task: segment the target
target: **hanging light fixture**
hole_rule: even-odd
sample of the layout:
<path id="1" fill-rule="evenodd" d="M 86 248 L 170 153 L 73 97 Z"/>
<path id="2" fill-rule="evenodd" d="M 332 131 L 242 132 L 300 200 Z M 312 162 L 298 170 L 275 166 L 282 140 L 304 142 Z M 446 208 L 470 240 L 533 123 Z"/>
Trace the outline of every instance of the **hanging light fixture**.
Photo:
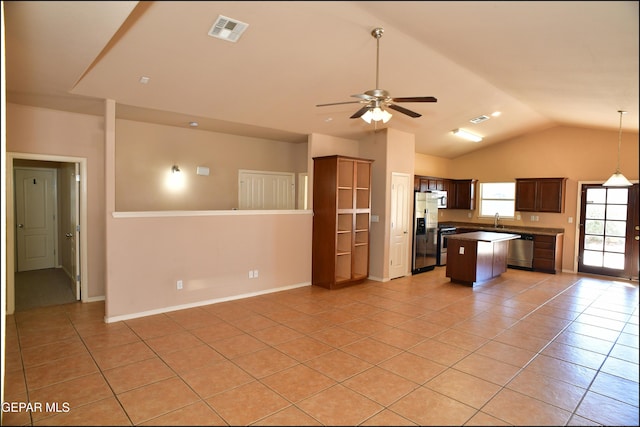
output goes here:
<path id="1" fill-rule="evenodd" d="M 627 113 L 625 112 L 627 111 L 617 110 L 620 115 L 619 129 L 618 144 L 618 152 L 617 165 L 616 170 L 612 176 L 602 185 L 608 187 L 627 187 L 633 185 L 620 171 L 620 149 L 621 145 L 622 125 L 622 115 Z"/>

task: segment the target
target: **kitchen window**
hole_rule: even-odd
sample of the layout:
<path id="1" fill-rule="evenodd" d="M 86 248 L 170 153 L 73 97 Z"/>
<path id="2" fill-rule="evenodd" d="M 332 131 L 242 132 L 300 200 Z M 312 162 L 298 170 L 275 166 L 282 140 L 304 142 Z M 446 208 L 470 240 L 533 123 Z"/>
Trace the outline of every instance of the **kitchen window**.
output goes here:
<path id="1" fill-rule="evenodd" d="M 495 182 L 491 183 L 480 183 L 480 202 L 479 217 L 493 217 L 497 214 L 502 218 L 514 218 L 515 210 L 515 182 Z"/>

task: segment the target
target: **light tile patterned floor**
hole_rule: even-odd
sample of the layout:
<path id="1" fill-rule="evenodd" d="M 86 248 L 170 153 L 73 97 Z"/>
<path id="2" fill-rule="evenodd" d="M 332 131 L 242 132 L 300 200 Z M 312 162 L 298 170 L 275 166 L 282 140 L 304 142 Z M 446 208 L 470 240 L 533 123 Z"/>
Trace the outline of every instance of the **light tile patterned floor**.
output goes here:
<path id="1" fill-rule="evenodd" d="M 442 267 L 431 272 L 384 282 L 368 282 L 334 291 L 313 286 L 108 324 L 103 323 L 104 303 L 78 303 L 29 310 L 7 317 L 5 393 L 6 402 L 30 402 L 32 411 L 3 411 L 4 425 L 639 425 L 639 366 L 638 283 L 566 274 L 550 275 L 510 269 L 500 277 L 472 288 L 449 282 Z"/>

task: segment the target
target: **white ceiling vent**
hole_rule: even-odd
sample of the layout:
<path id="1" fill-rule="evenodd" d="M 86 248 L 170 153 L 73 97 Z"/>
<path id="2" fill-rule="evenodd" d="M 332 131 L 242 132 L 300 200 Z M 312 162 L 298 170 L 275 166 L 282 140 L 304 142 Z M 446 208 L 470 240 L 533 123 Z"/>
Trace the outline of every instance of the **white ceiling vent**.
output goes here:
<path id="1" fill-rule="evenodd" d="M 225 40 L 233 42 L 236 42 L 248 26 L 248 24 L 229 18 L 225 16 L 219 15 L 217 19 L 209 31 L 207 35 Z"/>
<path id="2" fill-rule="evenodd" d="M 482 115 L 480 116 L 470 120 L 471 123 L 476 124 L 483 122 L 491 118 L 485 115 Z"/>

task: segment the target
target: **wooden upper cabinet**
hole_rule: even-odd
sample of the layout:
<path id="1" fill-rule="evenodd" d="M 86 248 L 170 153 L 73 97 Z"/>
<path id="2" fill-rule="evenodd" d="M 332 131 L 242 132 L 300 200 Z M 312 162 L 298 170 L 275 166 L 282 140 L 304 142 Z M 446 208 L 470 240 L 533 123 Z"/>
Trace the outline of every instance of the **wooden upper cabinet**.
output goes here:
<path id="1" fill-rule="evenodd" d="M 476 179 L 471 179 L 459 180 L 447 180 L 448 182 L 447 208 L 454 209 L 462 209 L 471 210 L 475 209 L 475 187 Z"/>
<path id="2" fill-rule="evenodd" d="M 516 178 L 515 211 L 540 212 L 560 213 L 564 212 L 565 202 L 565 187 L 567 178 Z"/>
<path id="3" fill-rule="evenodd" d="M 425 192 L 433 190 L 441 191 L 445 189 L 444 186 L 445 179 L 436 177 L 426 176 L 420 176 L 416 175 L 414 178 L 414 191 L 419 192 Z"/>
<path id="4" fill-rule="evenodd" d="M 477 180 L 473 179 L 454 180 L 452 179 L 416 175 L 414 178 L 414 191 L 418 192 L 437 191 L 447 191 L 447 208 L 452 209 L 464 209 L 471 210 L 475 209 L 475 184 Z"/>

